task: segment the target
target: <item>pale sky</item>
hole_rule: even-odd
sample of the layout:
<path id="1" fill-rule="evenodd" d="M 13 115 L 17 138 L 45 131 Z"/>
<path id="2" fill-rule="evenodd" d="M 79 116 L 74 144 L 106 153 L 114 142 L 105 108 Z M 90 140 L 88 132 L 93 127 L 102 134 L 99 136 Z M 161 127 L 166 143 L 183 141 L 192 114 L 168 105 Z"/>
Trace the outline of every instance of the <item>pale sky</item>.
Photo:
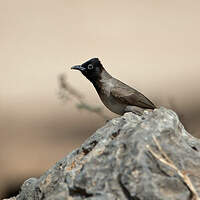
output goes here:
<path id="1" fill-rule="evenodd" d="M 141 91 L 155 99 L 158 97 L 165 99 L 171 96 L 179 101 L 188 93 L 189 96 L 199 89 L 200 49 L 200 28 L 199 24 L 200 18 L 200 1 L 188 1 L 184 0 L 176 1 L 172 0 L 168 1 L 147 0 L 137 1 L 96 1 L 42 0 L 29 1 L 25 0 L 12 1 L 10 0 L 0 0 L 0 9 L 0 68 L 2 73 L 0 75 L 0 95 L 3 97 L 4 103 L 12 103 L 13 99 L 25 99 L 34 98 L 35 100 L 43 98 L 49 99 L 49 103 L 52 103 L 57 85 L 57 75 L 62 72 L 66 71 L 72 84 L 80 89 L 85 94 L 97 102 L 99 101 L 91 85 L 80 74 L 70 71 L 70 67 L 75 64 L 78 64 L 92 57 L 99 57 L 109 72 L 125 82 L 137 88 Z M 187 97 L 188 101 L 192 99 Z"/>

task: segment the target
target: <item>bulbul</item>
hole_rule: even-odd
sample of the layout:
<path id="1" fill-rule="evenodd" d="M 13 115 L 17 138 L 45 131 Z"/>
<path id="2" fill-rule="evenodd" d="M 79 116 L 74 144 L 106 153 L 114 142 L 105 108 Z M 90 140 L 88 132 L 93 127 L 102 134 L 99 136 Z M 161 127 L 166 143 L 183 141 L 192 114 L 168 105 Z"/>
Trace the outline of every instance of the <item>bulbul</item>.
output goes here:
<path id="1" fill-rule="evenodd" d="M 142 115 L 145 109 L 155 109 L 156 107 L 151 101 L 142 94 L 136 90 L 117 79 L 111 76 L 105 69 L 98 58 L 93 58 L 80 65 L 78 65 L 71 67 L 71 69 L 78 70 L 92 83 L 104 105 L 111 111 L 117 114 L 122 115 L 126 112 L 132 112 L 138 115 Z"/>

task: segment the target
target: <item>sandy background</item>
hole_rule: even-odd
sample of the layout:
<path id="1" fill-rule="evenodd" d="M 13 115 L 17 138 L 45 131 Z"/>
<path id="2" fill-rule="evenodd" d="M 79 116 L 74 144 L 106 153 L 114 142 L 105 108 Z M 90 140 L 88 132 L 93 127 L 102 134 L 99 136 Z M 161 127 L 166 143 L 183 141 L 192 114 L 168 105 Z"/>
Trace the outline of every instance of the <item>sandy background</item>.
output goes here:
<path id="1" fill-rule="evenodd" d="M 19 0 L 15 1 L 7 0 L 0 0 L 0 112 L 0 196 L 11 196 L 24 180 L 30 177 L 38 176 L 73 149 L 77 147 L 91 134 L 106 122 L 96 115 L 78 111 L 71 102 L 64 104 L 58 98 L 58 85 L 57 78 L 60 73 L 66 73 L 69 82 L 84 95 L 87 101 L 93 105 L 99 105 L 103 107 L 92 86 L 80 73 L 69 70 L 72 65 L 79 64 L 93 57 L 99 57 L 106 68 L 112 75 L 137 88 L 158 105 L 174 108 L 180 113 L 186 127 L 194 135 L 198 136 L 200 119 L 200 96 L 199 92 L 200 66 L 200 28 L 199 24 L 200 18 L 200 1 L 196 0 L 191 1 L 185 0 L 139 0 L 111 1 L 79 0 Z M 111 117 L 116 116 L 105 109 L 105 113 Z"/>

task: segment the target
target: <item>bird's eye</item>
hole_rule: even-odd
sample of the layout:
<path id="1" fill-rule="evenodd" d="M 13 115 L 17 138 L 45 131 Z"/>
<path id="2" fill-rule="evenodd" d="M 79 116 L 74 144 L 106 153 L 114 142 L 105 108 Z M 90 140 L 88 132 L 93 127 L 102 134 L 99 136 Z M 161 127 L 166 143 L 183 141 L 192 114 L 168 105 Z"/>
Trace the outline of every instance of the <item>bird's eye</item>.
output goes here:
<path id="1" fill-rule="evenodd" d="M 89 70 L 93 69 L 93 65 L 91 64 L 89 64 L 88 67 Z"/>

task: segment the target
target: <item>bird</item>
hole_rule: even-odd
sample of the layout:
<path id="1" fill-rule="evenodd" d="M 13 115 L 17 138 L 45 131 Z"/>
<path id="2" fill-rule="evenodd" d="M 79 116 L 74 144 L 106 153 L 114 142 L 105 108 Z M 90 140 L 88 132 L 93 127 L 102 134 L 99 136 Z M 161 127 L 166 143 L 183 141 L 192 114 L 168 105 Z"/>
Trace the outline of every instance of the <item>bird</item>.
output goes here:
<path id="1" fill-rule="evenodd" d="M 93 58 L 89 60 L 80 65 L 76 65 L 70 68 L 74 70 L 79 70 L 93 85 L 97 92 L 100 98 L 103 103 L 110 111 L 119 115 L 122 115 L 127 112 L 131 112 L 137 115 L 143 115 L 144 111 L 147 110 L 152 110 L 156 108 L 156 106 L 146 97 L 141 93 L 135 89 L 131 87 L 117 79 L 113 77 L 109 74 L 101 63 L 101 61 L 97 58 Z"/>

